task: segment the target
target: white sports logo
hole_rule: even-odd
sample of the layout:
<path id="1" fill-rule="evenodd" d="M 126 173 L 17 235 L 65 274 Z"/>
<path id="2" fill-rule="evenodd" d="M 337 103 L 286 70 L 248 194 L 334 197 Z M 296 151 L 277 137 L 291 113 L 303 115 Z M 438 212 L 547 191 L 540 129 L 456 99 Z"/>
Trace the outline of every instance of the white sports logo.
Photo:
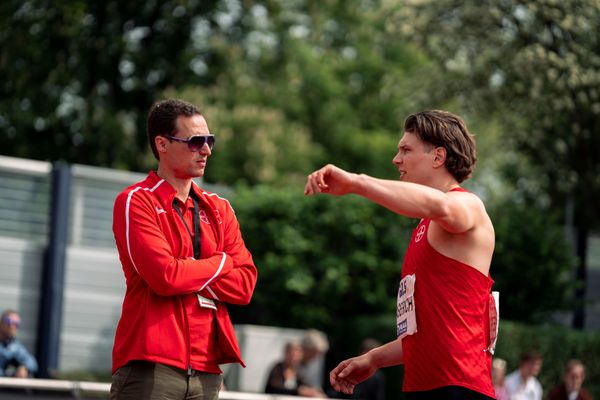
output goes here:
<path id="1" fill-rule="evenodd" d="M 415 242 L 419 242 L 422 238 L 424 235 L 426 229 L 424 225 L 421 225 L 418 230 L 415 238 Z"/>

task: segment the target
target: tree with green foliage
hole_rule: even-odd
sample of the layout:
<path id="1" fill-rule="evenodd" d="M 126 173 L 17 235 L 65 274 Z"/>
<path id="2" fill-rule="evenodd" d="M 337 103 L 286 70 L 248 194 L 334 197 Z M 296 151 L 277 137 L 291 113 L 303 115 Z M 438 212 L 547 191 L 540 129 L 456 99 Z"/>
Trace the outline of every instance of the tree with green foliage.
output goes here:
<path id="1" fill-rule="evenodd" d="M 245 145 L 245 136 L 252 137 L 245 129 L 255 130 L 238 123 L 235 114 L 243 110 L 256 112 L 252 119 L 263 122 L 263 117 L 256 114 L 276 110 L 278 120 L 262 125 L 265 135 L 277 136 L 275 132 L 268 133 L 269 127 L 282 125 L 294 135 L 302 129 L 308 136 L 311 153 L 299 158 L 298 171 L 306 172 L 328 161 L 387 178 L 396 173 L 384 160 L 392 159 L 400 133 L 400 117 L 415 109 L 409 97 L 414 84 L 411 80 L 421 62 L 385 29 L 386 18 L 379 1 L 348 2 L 338 1 L 294 1 L 269 0 L 239 3 L 239 9 L 230 12 L 232 20 L 228 29 L 213 32 L 210 43 L 218 58 L 228 60 L 228 67 L 220 70 L 215 85 L 208 87 L 187 87 L 174 93 L 191 98 L 205 97 L 205 104 L 219 108 L 218 130 L 231 132 L 225 144 L 227 149 L 246 157 L 246 163 L 259 164 Z M 249 177 L 244 170 L 239 174 L 246 182 L 273 183 L 269 180 Z M 293 152 L 299 150 L 296 143 L 281 143 L 277 149 Z M 223 176 L 206 176 L 222 180 Z"/>
<path id="2" fill-rule="evenodd" d="M 576 261 L 562 227 L 555 216 L 525 204 L 519 203 L 509 198 L 489 209 L 496 233 L 496 245 L 492 261 L 491 276 L 495 280 L 494 289 L 500 291 L 500 314 L 502 319 L 525 322 L 533 324 L 541 324 L 553 320 L 553 316 L 559 311 L 568 311 L 573 309 L 573 294 L 574 288 L 571 273 Z"/>
<path id="3" fill-rule="evenodd" d="M 390 11 L 395 12 L 397 23 L 390 26 L 425 52 L 441 72 L 436 87 L 439 97 L 460 95 L 465 106 L 498 119 L 505 128 L 505 147 L 526 156 L 529 163 L 515 157 L 511 170 L 521 196 L 525 196 L 562 213 L 566 222 L 574 226 L 577 259 L 578 299 L 585 299 L 586 255 L 589 233 L 600 224 L 600 213 L 594 202 L 600 197 L 600 107 L 600 62 L 598 57 L 600 38 L 596 26 L 600 13 L 600 3 L 590 0 L 541 0 L 536 2 L 517 0 L 460 1 L 456 0 L 390 2 Z M 574 327 L 584 327 L 583 303 L 573 318 Z M 565 211 L 570 209 L 573 213 L 570 221 Z"/>
<path id="4" fill-rule="evenodd" d="M 7 28 L 0 33 L 0 72 L 4 78 L 0 86 L 0 144 L 5 155 L 140 170 L 149 168 L 155 163 L 145 143 L 145 117 L 152 102 L 162 97 L 197 90 L 210 108 L 218 108 L 217 128 L 226 133 L 222 143 L 246 164 L 236 172 L 232 167 L 212 177 L 227 185 L 242 180 L 251 184 L 288 182 L 291 158 L 280 155 L 288 150 L 301 161 L 297 169 L 311 169 L 323 162 L 323 154 L 340 165 L 353 166 L 381 176 L 391 172 L 381 166 L 378 155 L 388 155 L 398 136 L 398 117 L 407 106 L 407 83 L 416 64 L 403 45 L 387 33 L 380 1 L 353 2 L 300 0 L 293 2 L 277 0 L 162 1 L 96 2 L 88 0 L 55 3 L 7 0 L 0 5 L 0 23 Z M 270 168 L 266 165 L 275 158 L 273 148 L 280 159 Z M 315 147 L 309 155 L 307 143 Z"/>
<path id="5" fill-rule="evenodd" d="M 193 54 L 189 52 L 189 37 L 197 14 L 210 14 L 215 7 L 213 2 L 190 1 L 184 4 L 178 1 L 153 2 L 141 1 L 92 1 L 82 0 L 58 2 L 7 0 L 0 3 L 0 25 L 6 27 L 0 31 L 0 74 L 3 78 L 0 84 L 0 144 L 3 154 L 45 160 L 64 160 L 70 162 L 138 170 L 151 159 L 143 129 L 147 111 L 155 98 L 165 87 L 189 82 Z"/>
<path id="6" fill-rule="evenodd" d="M 218 139 L 205 179 L 212 183 L 300 187 L 306 173 L 328 161 L 355 171 L 393 180 L 397 173 L 390 163 L 400 136 L 401 118 L 411 112 L 444 104 L 459 105 L 462 94 L 481 107 L 470 115 L 481 127 L 499 137 L 498 120 L 520 126 L 511 141 L 488 141 L 488 135 L 478 135 L 479 149 L 492 155 L 498 146 L 531 148 L 517 139 L 535 134 L 534 143 L 543 155 L 555 148 L 568 149 L 559 142 L 545 147 L 540 130 L 530 129 L 546 109 L 546 85 L 530 106 L 527 99 L 528 81 L 518 75 L 526 63 L 514 64 L 501 58 L 512 47 L 502 30 L 488 40 L 506 42 L 499 52 L 482 44 L 475 48 L 482 51 L 462 57 L 480 38 L 475 26 L 451 26 L 463 9 L 456 1 L 440 0 L 440 10 L 459 10 L 434 26 L 424 35 L 419 35 L 437 2 L 394 2 L 380 0 L 342 1 L 288 0 L 146 1 L 131 2 L 78 0 L 67 2 L 18 1 L 8 0 L 0 4 L 0 45 L 0 146 L 4 155 L 46 160 L 55 160 L 142 171 L 156 166 L 146 142 L 145 118 L 152 101 L 168 96 L 188 99 L 201 107 Z M 538 201 L 550 198 L 558 205 L 561 197 L 544 197 L 529 187 L 544 188 L 551 184 L 573 184 L 553 178 L 568 171 L 557 164 L 540 178 L 523 172 L 521 165 L 538 170 L 533 163 L 524 164 L 519 155 L 511 170 L 526 185 L 517 187 L 517 195 Z M 496 165 L 483 156 L 472 184 L 480 190 L 493 181 Z M 416 7 L 425 11 L 398 23 L 398 13 L 408 13 Z M 456 37 L 455 32 L 465 32 L 470 40 L 458 40 L 441 49 L 439 45 Z M 486 13 L 478 3 L 466 2 L 463 10 Z M 334 229 L 331 245 L 346 232 Z M 560 132 L 556 137 L 569 143 L 575 139 Z M 506 103 L 510 93 L 516 90 L 515 105 Z M 489 62 L 467 63 L 478 56 Z M 548 163 L 564 160 L 557 156 L 544 161 Z M 484 69 L 495 62 L 504 68 Z M 428 50 L 427 55 L 419 52 L 419 45 Z M 373 256 L 384 249 L 375 246 Z M 437 67 L 444 58 L 443 68 Z"/>

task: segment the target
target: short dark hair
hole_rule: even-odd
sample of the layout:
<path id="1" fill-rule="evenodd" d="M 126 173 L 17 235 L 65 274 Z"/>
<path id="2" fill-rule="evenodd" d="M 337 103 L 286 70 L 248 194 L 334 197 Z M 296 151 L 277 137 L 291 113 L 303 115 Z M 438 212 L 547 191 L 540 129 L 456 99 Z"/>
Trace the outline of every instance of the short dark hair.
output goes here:
<path id="1" fill-rule="evenodd" d="M 476 149 L 474 137 L 468 130 L 464 121 L 461 117 L 446 111 L 438 110 L 431 110 L 413 114 L 407 117 L 404 124 L 404 131 L 415 134 L 423 141 L 437 147 L 443 147 L 446 151 L 446 157 L 445 166 L 449 173 L 460 183 L 471 176 L 476 162 Z"/>
<path id="2" fill-rule="evenodd" d="M 519 365 L 521 366 L 527 363 L 532 362 L 539 361 L 543 360 L 541 355 L 538 351 L 534 350 L 524 351 L 520 356 Z"/>
<path id="3" fill-rule="evenodd" d="M 149 113 L 147 121 L 147 133 L 149 144 L 157 161 L 159 158 L 155 143 L 155 137 L 162 135 L 170 135 L 175 136 L 176 132 L 176 121 L 179 116 L 191 117 L 195 115 L 202 115 L 199 109 L 191 103 L 176 99 L 168 99 L 154 103 Z"/>
<path id="4" fill-rule="evenodd" d="M 577 359 L 571 359 L 566 364 L 564 372 L 567 373 L 571 372 L 575 367 L 580 366 L 584 369 L 584 373 L 585 371 L 585 366 L 582 361 L 581 361 Z"/>

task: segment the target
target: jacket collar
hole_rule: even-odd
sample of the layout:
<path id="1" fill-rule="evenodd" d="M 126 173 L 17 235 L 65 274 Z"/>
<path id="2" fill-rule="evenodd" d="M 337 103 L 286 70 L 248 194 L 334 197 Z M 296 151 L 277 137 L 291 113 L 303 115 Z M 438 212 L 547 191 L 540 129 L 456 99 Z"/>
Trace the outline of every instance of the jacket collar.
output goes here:
<path id="1" fill-rule="evenodd" d="M 171 205 L 176 195 L 176 190 L 172 186 L 172 185 L 162 178 L 157 175 L 156 171 L 150 171 L 146 179 L 146 183 L 148 187 L 156 196 L 164 207 L 167 207 Z M 192 180 L 191 190 L 196 194 L 199 199 L 204 200 L 203 190 L 198 186 L 194 180 Z"/>

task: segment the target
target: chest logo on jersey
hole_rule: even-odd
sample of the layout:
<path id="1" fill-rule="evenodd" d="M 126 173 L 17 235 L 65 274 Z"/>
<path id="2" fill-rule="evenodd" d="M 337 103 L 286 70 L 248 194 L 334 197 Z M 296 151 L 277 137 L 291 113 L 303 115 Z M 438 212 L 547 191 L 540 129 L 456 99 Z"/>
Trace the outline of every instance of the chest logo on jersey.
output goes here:
<path id="1" fill-rule="evenodd" d="M 421 225 L 418 229 L 417 233 L 415 237 L 415 242 L 419 242 L 423 237 L 425 233 L 426 229 L 425 225 Z"/>

